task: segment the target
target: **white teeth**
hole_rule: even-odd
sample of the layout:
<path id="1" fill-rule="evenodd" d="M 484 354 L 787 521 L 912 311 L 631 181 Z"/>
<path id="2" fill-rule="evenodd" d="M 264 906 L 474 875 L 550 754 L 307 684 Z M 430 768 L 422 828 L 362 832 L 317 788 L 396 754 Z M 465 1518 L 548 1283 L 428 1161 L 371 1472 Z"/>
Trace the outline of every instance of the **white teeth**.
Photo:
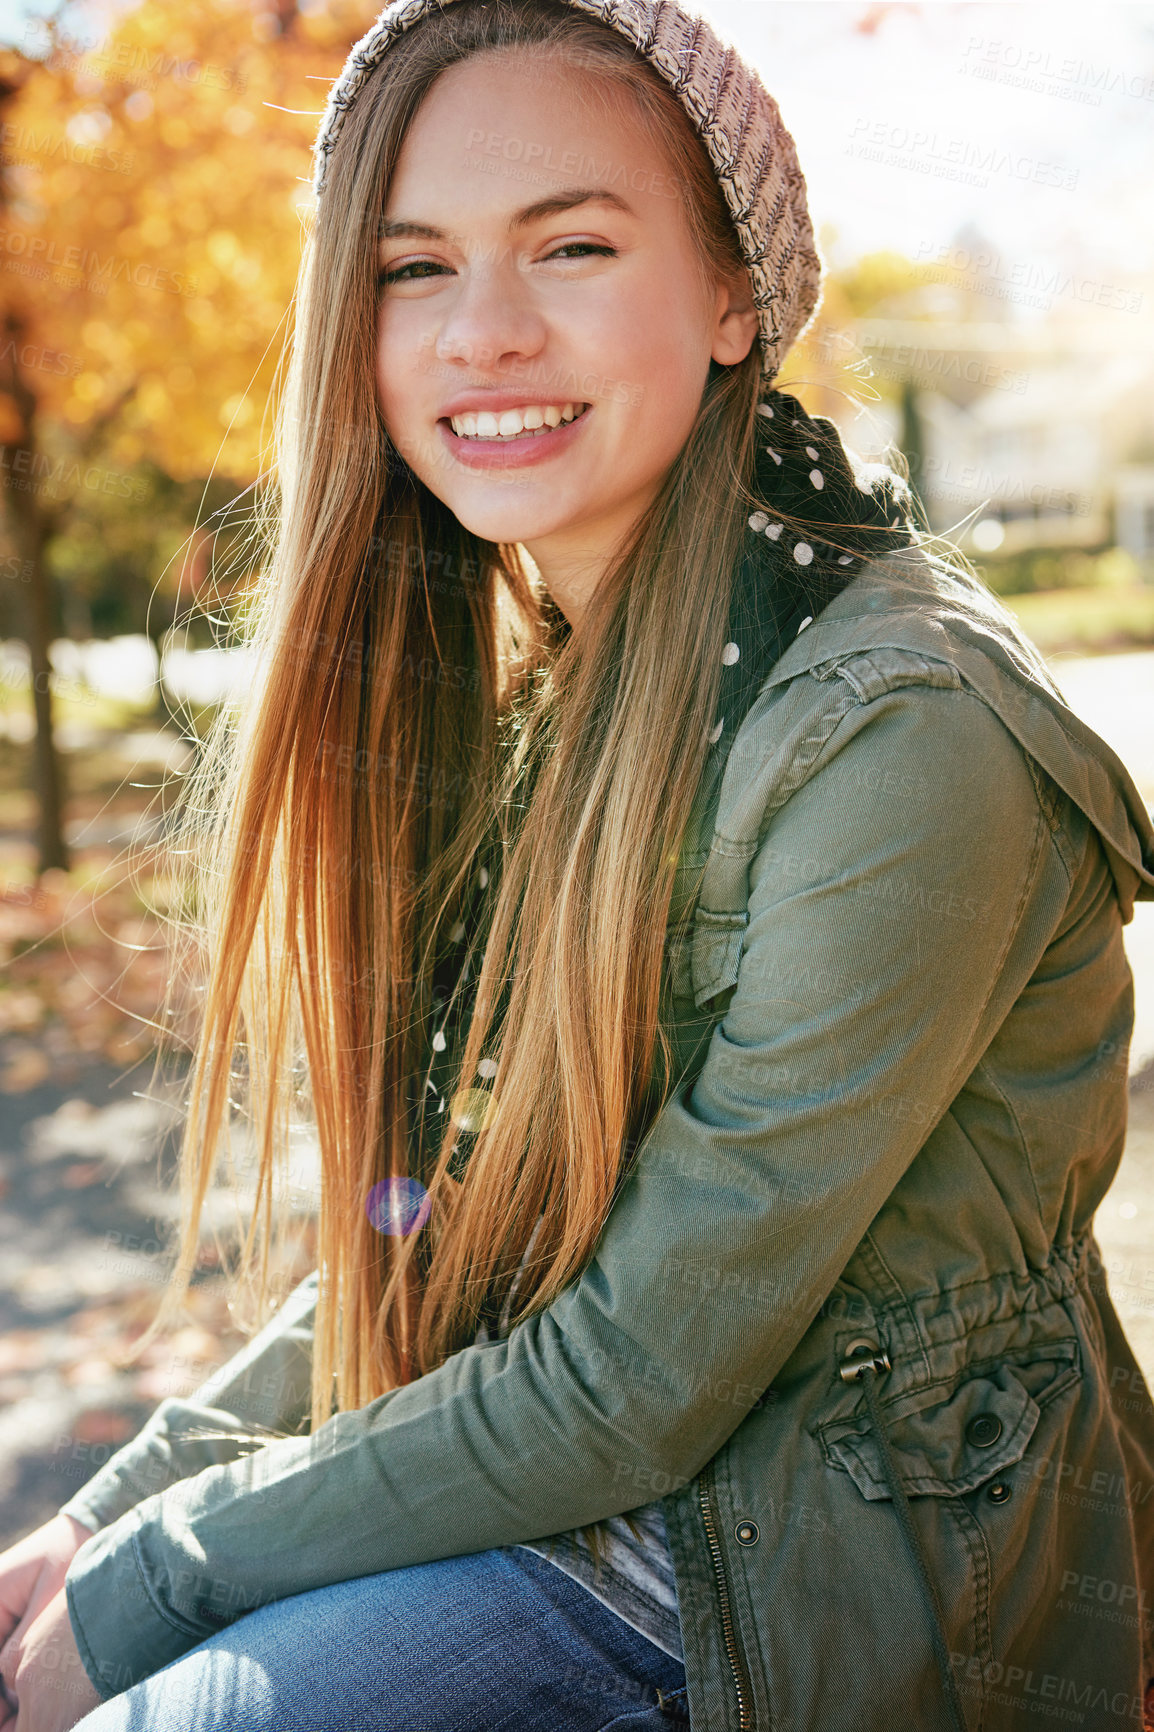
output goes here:
<path id="1" fill-rule="evenodd" d="M 506 439 L 539 435 L 561 424 L 570 422 L 589 405 L 569 402 L 562 405 L 529 405 L 521 409 L 508 409 L 499 414 L 488 411 L 461 414 L 450 418 L 450 423 L 456 435 L 467 438 Z"/>

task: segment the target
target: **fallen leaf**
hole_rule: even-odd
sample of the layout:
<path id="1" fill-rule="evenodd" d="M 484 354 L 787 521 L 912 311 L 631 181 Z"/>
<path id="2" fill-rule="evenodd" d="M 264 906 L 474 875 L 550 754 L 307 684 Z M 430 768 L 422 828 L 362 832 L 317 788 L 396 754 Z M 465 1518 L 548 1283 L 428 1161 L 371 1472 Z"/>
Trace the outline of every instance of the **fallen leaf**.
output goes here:
<path id="1" fill-rule="evenodd" d="M 100 1160 L 73 1164 L 65 1170 L 61 1178 L 62 1185 L 68 1188 L 85 1188 L 98 1182 L 101 1177 L 104 1163 Z"/>
<path id="2" fill-rule="evenodd" d="M 10 1055 L 0 1071 L 0 1090 L 9 1094 L 26 1092 L 46 1080 L 50 1073 L 50 1067 L 47 1055 L 33 1048 L 23 1048 Z"/>

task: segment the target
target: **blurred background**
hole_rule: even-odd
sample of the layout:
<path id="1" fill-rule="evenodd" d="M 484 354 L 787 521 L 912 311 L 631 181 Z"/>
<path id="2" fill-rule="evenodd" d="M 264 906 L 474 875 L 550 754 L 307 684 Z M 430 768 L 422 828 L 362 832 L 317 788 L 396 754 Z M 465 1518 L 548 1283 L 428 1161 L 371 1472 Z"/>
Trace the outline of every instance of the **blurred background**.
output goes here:
<path id="1" fill-rule="evenodd" d="M 310 209 L 311 149 L 329 85 L 379 8 L 356 0 L 175 0 L 49 5 L 0 0 L 0 1545 L 48 1517 L 168 1395 L 191 1390 L 243 1340 L 208 1242 L 183 1329 L 140 1357 L 128 1358 L 163 1289 L 174 1200 L 168 1185 L 187 1017 L 164 999 L 162 924 L 173 893 L 166 837 L 172 804 L 218 704 L 247 677 L 242 655 L 221 646 L 219 624 L 245 587 L 253 483 L 268 459 L 269 399 Z M 829 271 L 822 312 L 782 376 L 812 412 L 831 416 L 865 459 L 902 454 L 931 528 L 954 538 L 1042 648 L 1069 703 L 1123 756 L 1148 803 L 1154 800 L 1154 224 L 1154 6 L 713 2 L 704 8 L 757 66 L 796 138 Z M 1097 1224 L 1111 1289 L 1149 1378 L 1154 1374 L 1154 904 L 1141 904 L 1126 936 L 1137 992 L 1129 1146 Z M 309 1173 L 301 1168 L 299 1274 L 308 1270 Z"/>

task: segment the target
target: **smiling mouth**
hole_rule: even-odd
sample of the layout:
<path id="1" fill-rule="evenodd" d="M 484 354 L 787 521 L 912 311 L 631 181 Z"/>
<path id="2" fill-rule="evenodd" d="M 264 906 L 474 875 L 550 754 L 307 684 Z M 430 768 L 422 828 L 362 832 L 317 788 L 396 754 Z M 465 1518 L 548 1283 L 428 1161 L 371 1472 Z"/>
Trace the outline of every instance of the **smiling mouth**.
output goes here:
<path id="1" fill-rule="evenodd" d="M 538 427 L 523 426 L 506 434 L 499 430 L 500 415 L 490 412 L 482 412 L 442 419 L 456 437 L 473 442 L 499 444 L 539 437 L 571 423 L 586 413 L 591 406 L 586 403 L 576 404 L 568 402 L 563 405 L 550 405 L 539 411 L 543 417 L 543 424 Z"/>

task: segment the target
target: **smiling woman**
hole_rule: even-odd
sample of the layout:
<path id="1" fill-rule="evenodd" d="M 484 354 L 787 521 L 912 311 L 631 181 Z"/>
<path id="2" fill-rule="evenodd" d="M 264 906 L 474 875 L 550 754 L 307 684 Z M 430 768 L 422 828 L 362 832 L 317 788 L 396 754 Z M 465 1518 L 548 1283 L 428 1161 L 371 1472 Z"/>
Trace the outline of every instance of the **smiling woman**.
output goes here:
<path id="1" fill-rule="evenodd" d="M 16 1629 L 0 1660 L 25 1732 L 254 1732 L 652 1729 L 1017 1728 L 1033 1696 L 1090 1725 L 1137 1718 L 1154 1665 L 1146 1598 L 1154 1585 L 1154 1409 L 1102 1282 L 1091 1222 L 1121 1155 L 1133 998 L 1121 927 L 1154 891 L 1154 829 L 1122 763 L 1064 705 L 1037 653 L 962 563 L 918 534 L 905 485 L 883 465 L 868 473 L 776 377 L 818 303 L 821 271 L 793 142 L 759 79 L 704 21 L 669 0 L 395 0 L 353 52 L 326 106 L 281 439 L 271 555 L 249 631 L 259 676 L 189 788 L 185 831 L 208 984 L 183 1149 L 185 1213 L 167 1318 L 194 1271 L 200 1211 L 217 1158 L 246 1117 L 261 1174 L 240 1268 L 263 1267 L 293 1128 L 310 1119 L 322 1157 L 317 1266 L 250 1345 L 189 1400 L 169 1400 L 48 1526 L 0 1561 L 0 1600 Z"/>

